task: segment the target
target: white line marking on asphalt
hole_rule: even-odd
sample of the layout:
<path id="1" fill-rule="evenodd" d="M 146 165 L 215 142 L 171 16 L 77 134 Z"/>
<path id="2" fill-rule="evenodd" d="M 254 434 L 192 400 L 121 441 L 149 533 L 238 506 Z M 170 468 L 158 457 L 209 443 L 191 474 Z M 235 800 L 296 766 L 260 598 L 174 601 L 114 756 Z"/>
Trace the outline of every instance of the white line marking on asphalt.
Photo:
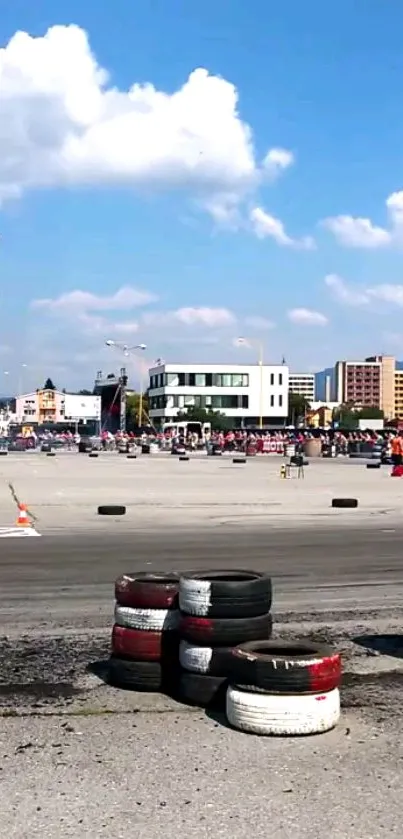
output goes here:
<path id="1" fill-rule="evenodd" d="M 0 538 L 20 538 L 27 537 L 40 536 L 41 534 L 37 532 L 34 528 L 2 527 L 0 529 Z"/>

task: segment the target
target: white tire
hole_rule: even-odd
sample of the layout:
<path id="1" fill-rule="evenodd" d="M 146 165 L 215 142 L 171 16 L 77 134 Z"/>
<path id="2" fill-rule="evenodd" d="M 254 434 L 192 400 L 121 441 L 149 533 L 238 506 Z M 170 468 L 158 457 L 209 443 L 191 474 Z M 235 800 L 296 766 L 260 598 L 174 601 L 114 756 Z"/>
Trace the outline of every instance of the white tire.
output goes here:
<path id="1" fill-rule="evenodd" d="M 212 603 L 212 583 L 208 580 L 193 579 L 185 577 L 180 579 L 179 592 L 179 606 L 180 610 L 189 615 L 198 616 L 208 616 Z"/>
<path id="2" fill-rule="evenodd" d="M 196 673 L 202 673 L 207 674 L 210 670 L 210 666 L 213 654 L 213 649 L 208 647 L 202 647 L 194 646 L 183 640 L 180 642 L 179 653 L 179 660 L 181 665 L 185 670 Z"/>
<path id="3" fill-rule="evenodd" d="M 327 693 L 312 695 L 274 695 L 262 693 L 251 693 L 230 686 L 227 691 L 226 702 L 226 712 L 228 721 L 234 728 L 247 732 L 263 735 L 307 735 L 324 732 L 333 729 L 340 717 L 340 697 L 339 690 L 335 689 Z"/>
<path id="4" fill-rule="evenodd" d="M 124 627 L 147 631 L 161 631 L 174 630 L 178 628 L 180 615 L 179 610 L 151 609 L 132 608 L 123 606 L 116 604 L 114 618 L 117 625 Z"/>

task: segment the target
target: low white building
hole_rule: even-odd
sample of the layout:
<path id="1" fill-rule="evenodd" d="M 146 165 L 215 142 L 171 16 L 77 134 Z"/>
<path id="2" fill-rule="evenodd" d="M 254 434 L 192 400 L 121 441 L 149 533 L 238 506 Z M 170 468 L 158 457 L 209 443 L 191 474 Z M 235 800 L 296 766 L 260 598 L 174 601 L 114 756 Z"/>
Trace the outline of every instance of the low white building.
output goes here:
<path id="1" fill-rule="evenodd" d="M 315 374 L 307 373 L 289 373 L 289 391 L 302 396 L 310 403 L 315 401 Z"/>
<path id="2" fill-rule="evenodd" d="M 17 423 L 35 424 L 58 423 L 73 423 L 92 421 L 99 421 L 101 410 L 101 396 L 74 394 L 69 394 L 65 392 L 51 389 L 39 389 L 31 393 L 21 395 L 16 397 L 16 408 L 15 415 Z"/>
<path id="3" fill-rule="evenodd" d="M 285 426 L 288 410 L 289 368 L 285 365 L 199 364 L 181 364 L 162 364 L 149 369 L 149 417 L 155 425 L 174 421 L 180 413 L 186 412 L 189 408 L 198 408 L 217 411 L 228 417 L 229 425 L 245 427 L 259 425 L 261 415 L 265 427 Z"/>

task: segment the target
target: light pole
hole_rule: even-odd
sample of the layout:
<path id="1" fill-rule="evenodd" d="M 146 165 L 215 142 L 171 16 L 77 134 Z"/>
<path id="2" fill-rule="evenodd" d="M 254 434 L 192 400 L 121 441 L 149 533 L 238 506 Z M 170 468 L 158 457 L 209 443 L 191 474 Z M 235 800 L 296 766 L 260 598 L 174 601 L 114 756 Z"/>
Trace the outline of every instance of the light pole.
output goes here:
<path id="1" fill-rule="evenodd" d="M 109 347 L 114 347 L 123 352 L 124 356 L 128 357 L 137 350 L 145 351 L 147 349 L 147 345 L 143 343 L 131 346 L 121 342 L 109 339 L 104 343 Z M 143 368 L 141 363 L 140 368 L 140 390 L 139 399 L 138 422 L 139 426 L 141 429 L 143 413 L 143 388 L 144 384 L 143 377 Z"/>
<path id="2" fill-rule="evenodd" d="M 257 348 L 258 352 L 259 378 L 259 391 L 260 389 L 259 398 L 259 429 L 262 430 L 263 426 L 264 402 L 263 397 L 263 376 L 264 354 L 264 345 L 262 341 L 241 337 L 236 338 L 236 344 L 239 346 L 253 347 Z"/>

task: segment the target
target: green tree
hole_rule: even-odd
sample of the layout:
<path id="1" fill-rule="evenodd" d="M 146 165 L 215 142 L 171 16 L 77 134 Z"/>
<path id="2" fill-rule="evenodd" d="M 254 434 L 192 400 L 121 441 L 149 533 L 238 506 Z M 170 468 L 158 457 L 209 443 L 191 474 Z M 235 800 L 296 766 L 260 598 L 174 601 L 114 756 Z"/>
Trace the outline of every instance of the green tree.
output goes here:
<path id="1" fill-rule="evenodd" d="M 371 406 L 365 407 L 359 412 L 359 419 L 384 419 L 384 411 L 379 408 L 375 406 Z"/>
<path id="2" fill-rule="evenodd" d="M 134 425 L 139 425 L 140 401 L 140 393 L 136 392 L 136 393 L 127 394 L 126 399 L 126 415 L 128 423 Z M 149 407 L 148 392 L 143 393 L 142 402 L 142 416 L 141 425 L 144 425 L 148 423 Z"/>
<path id="3" fill-rule="evenodd" d="M 178 421 L 191 421 L 204 423 L 207 422 L 211 423 L 212 430 L 217 431 L 225 430 L 229 428 L 231 424 L 226 416 L 218 411 L 208 410 L 202 408 L 190 407 L 184 412 L 180 412 L 177 417 Z"/>
<path id="4" fill-rule="evenodd" d="M 358 428 L 360 412 L 354 409 L 349 404 L 343 404 L 333 410 L 332 417 L 333 422 L 338 423 L 339 427 L 344 429 L 353 430 Z"/>
<path id="5" fill-rule="evenodd" d="M 44 385 L 44 389 L 47 390 L 51 390 L 55 391 L 56 389 L 56 388 L 51 379 L 52 378 L 47 378 Z"/>
<path id="6" fill-rule="evenodd" d="M 288 424 L 295 426 L 304 420 L 305 415 L 310 408 L 310 404 L 304 395 L 289 391 Z"/>

